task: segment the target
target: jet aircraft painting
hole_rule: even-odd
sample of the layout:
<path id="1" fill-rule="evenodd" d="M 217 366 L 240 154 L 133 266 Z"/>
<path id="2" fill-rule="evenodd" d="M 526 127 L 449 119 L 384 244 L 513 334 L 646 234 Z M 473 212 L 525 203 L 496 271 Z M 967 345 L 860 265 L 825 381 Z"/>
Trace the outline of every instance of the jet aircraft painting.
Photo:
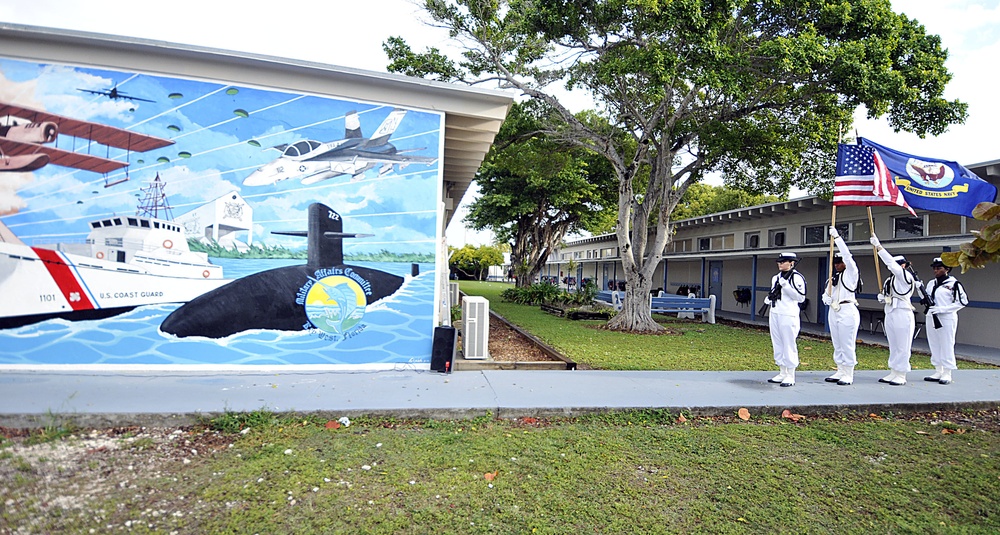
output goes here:
<path id="1" fill-rule="evenodd" d="M 243 184 L 249 186 L 264 186 L 290 179 L 299 179 L 304 186 L 342 175 L 352 175 L 353 179 L 358 179 L 368 170 L 380 165 L 379 177 L 389 173 L 395 166 L 398 170 L 412 163 L 433 164 L 437 158 L 404 155 L 424 148 L 399 150 L 388 141 L 406 114 L 406 110 L 394 109 L 370 138 L 363 137 L 358 113 L 352 111 L 345 115 L 345 135 L 343 139 L 324 143 L 312 140 L 303 140 L 290 145 L 282 144 L 271 148 L 282 152 L 281 156 L 257 169 L 243 180 Z"/>
<path id="2" fill-rule="evenodd" d="M 0 172 L 20 172 L 40 169 L 49 163 L 99 173 L 106 173 L 129 166 L 128 162 L 109 159 L 94 155 L 60 149 L 47 145 L 56 141 L 60 133 L 133 152 L 143 152 L 172 145 L 173 141 L 154 137 L 106 125 L 78 120 L 0 101 Z"/>

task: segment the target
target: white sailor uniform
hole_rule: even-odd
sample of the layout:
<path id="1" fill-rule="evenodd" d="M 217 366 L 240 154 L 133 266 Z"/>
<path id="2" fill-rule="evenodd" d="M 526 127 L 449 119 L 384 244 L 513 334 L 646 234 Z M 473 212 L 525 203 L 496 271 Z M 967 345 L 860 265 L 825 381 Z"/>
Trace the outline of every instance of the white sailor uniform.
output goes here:
<path id="1" fill-rule="evenodd" d="M 843 239 L 838 236 L 834 241 L 845 264 L 845 271 L 838 273 L 834 273 L 823 296 L 824 303 L 829 305 L 827 318 L 834 350 L 833 357 L 837 372 L 825 380 L 829 382 L 836 382 L 841 385 L 853 384 L 853 372 L 857 363 L 856 352 L 857 333 L 860 323 L 860 314 L 857 307 L 856 294 L 860 285 L 860 274 L 856 263 Z"/>
<path id="2" fill-rule="evenodd" d="M 931 352 L 931 364 L 939 369 L 942 367 L 950 383 L 951 371 L 957 369 L 955 354 L 955 339 L 958 323 L 957 311 L 969 303 L 968 296 L 963 285 L 955 278 L 949 275 L 945 277 L 932 279 L 926 283 L 926 291 L 934 305 L 929 308 L 926 329 L 928 342 Z M 932 316 L 937 317 L 941 324 L 941 328 L 934 328 L 932 324 Z"/>
<path id="3" fill-rule="evenodd" d="M 765 298 L 765 303 L 770 305 L 769 324 L 775 364 L 785 372 L 774 378 L 770 382 L 778 382 L 790 386 L 794 384 L 794 371 L 799 364 L 799 360 L 796 339 L 800 330 L 800 321 L 799 316 L 801 311 L 799 304 L 805 300 L 806 294 L 806 283 L 803 275 L 793 269 L 787 272 L 788 278 L 780 273 L 771 278 L 771 289 L 780 286 L 781 298 L 773 302 L 769 298 Z"/>
<path id="4" fill-rule="evenodd" d="M 910 359 L 915 326 L 914 314 L 911 298 L 915 288 L 915 277 L 902 267 L 885 249 L 879 249 L 877 253 L 892 274 L 884 282 L 881 294 L 884 300 L 885 319 L 883 324 L 889 347 L 888 367 L 891 373 L 879 381 L 898 386 L 905 384 L 905 374 L 911 370 Z"/>

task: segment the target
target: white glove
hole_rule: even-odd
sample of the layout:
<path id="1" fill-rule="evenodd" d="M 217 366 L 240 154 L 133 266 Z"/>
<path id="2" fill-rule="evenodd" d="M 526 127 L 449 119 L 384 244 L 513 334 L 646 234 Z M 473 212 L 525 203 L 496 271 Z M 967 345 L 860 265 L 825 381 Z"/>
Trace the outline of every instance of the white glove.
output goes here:
<path id="1" fill-rule="evenodd" d="M 765 305 L 770 306 L 772 305 L 770 298 L 766 297 L 765 297 L 763 301 Z"/>
<path id="2" fill-rule="evenodd" d="M 933 315 L 938 313 L 937 307 L 936 306 L 932 306 L 927 310 L 926 315 Z"/>
<path id="3" fill-rule="evenodd" d="M 883 294 L 879 293 L 878 295 L 877 293 L 877 299 L 879 303 L 885 303 L 886 301 L 885 297 Z"/>
<path id="4" fill-rule="evenodd" d="M 830 305 L 833 301 L 833 297 L 825 293 L 824 293 L 822 297 L 822 300 L 825 305 Z"/>
<path id="5" fill-rule="evenodd" d="M 880 242 L 876 235 L 872 235 L 869 240 L 872 246 L 876 247 L 880 246 Z"/>
<path id="6" fill-rule="evenodd" d="M 829 229 L 829 233 L 830 237 L 835 239 L 839 237 L 840 237 L 838 232 L 834 226 L 830 226 Z"/>

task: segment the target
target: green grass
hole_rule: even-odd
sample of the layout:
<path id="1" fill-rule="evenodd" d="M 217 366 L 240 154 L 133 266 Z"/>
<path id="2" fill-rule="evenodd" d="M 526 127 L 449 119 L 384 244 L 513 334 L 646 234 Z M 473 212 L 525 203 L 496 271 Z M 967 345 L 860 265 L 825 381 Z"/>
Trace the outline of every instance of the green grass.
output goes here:
<path id="1" fill-rule="evenodd" d="M 63 495 L 79 480 L 35 481 L 24 471 L 1 498 L 19 503 L 0 515 L 10 527 L 33 525 L 32 532 L 119 532 L 127 520 L 137 533 L 548 533 L 759 533 L 782 532 L 909 533 L 994 533 L 1000 530 L 1000 445 L 997 411 L 984 412 L 942 434 L 946 425 L 932 416 L 922 419 L 847 417 L 808 418 L 799 422 L 765 417 L 743 422 L 735 418 L 691 419 L 681 425 L 669 412 L 649 411 L 600 415 L 549 422 L 479 420 L 460 422 L 397 421 L 360 419 L 349 427 L 331 431 L 316 421 L 276 417 L 230 437 L 234 445 L 211 455 L 191 456 L 191 462 L 166 461 L 149 471 L 110 474 L 111 485 L 90 497 L 83 513 L 62 510 L 32 499 L 32 491 Z M 990 431 L 975 429 L 971 422 L 990 423 Z"/>
<path id="2" fill-rule="evenodd" d="M 685 370 L 708 371 L 745 370 L 770 370 L 774 368 L 772 345 L 766 329 L 752 326 L 738 327 L 678 319 L 662 315 L 653 315 L 667 330 L 667 334 L 655 335 L 631 334 L 602 329 L 606 322 L 593 320 L 573 321 L 542 312 L 538 306 L 528 306 L 505 302 L 498 296 L 509 284 L 485 282 L 462 281 L 459 286 L 465 294 L 487 297 L 491 309 L 512 323 L 535 335 L 573 361 L 598 369 L 619 370 Z M 832 343 L 827 339 L 801 335 L 798 342 L 800 362 L 799 370 L 835 370 Z M 858 344 L 856 352 L 858 361 L 857 370 L 887 370 L 888 349 L 878 346 Z M 932 369 L 929 355 L 914 353 L 910 358 L 913 369 Z M 965 369 L 989 369 L 993 366 L 962 361 L 960 366 Z"/>

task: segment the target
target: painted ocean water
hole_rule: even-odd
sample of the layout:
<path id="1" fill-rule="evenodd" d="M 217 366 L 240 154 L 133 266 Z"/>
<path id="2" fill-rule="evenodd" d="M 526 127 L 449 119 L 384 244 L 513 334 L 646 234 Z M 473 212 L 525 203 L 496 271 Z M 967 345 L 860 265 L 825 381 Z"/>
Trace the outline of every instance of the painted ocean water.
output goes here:
<path id="1" fill-rule="evenodd" d="M 247 365 L 362 365 L 425 364 L 430 362 L 433 326 L 435 272 L 433 264 L 420 264 L 419 276 L 411 277 L 411 263 L 354 262 L 359 265 L 405 277 L 406 281 L 397 292 L 368 307 L 361 321 L 365 327 L 354 336 L 336 341 L 316 331 L 246 331 L 218 340 L 197 337 L 179 338 L 158 331 L 160 323 L 181 305 L 160 305 L 139 307 L 125 314 L 101 320 L 72 322 L 63 320 L 51 320 L 18 328 L 0 331 L 0 365 L 35 365 L 58 364 L 81 365 L 212 365 L 225 367 Z M 226 278 L 237 278 L 271 268 L 302 264 L 303 260 L 253 260 L 212 258 L 212 262 L 223 267 Z"/>

